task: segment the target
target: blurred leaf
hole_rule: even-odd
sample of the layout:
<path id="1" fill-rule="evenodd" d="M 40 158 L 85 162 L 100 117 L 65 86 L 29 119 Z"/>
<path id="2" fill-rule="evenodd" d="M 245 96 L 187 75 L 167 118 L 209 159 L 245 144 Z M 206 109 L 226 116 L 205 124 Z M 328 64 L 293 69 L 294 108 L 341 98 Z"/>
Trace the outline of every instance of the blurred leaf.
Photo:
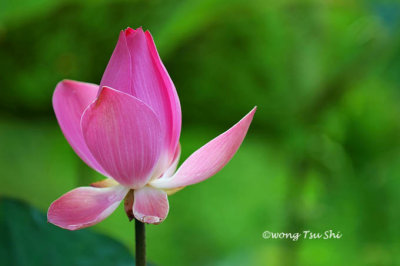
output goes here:
<path id="1" fill-rule="evenodd" d="M 93 265 L 100 266 L 113 265 L 120 266 L 133 264 L 134 259 L 123 245 L 108 237 L 94 233 L 88 230 L 72 231 L 64 230 L 46 222 L 46 216 L 35 209 L 21 202 L 4 198 L 0 198 L 0 256 L 2 265 L 31 266 L 38 266 L 55 265 L 59 266 L 82 265 Z"/>

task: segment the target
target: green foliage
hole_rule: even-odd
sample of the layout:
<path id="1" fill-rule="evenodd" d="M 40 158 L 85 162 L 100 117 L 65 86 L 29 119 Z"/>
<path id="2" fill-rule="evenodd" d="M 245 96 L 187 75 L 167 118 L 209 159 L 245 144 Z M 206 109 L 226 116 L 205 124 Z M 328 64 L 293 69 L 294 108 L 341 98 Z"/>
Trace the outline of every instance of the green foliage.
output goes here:
<path id="1" fill-rule="evenodd" d="M 400 155 L 400 95 L 399 90 L 400 34 L 398 30 L 400 11 L 399 3 L 387 1 L 230 1 L 226 0 L 160 1 L 44 1 L 36 2 L 25 0 L 26 5 L 18 5 L 11 1 L 2 0 L 0 10 L 0 78 L 2 87 L 0 101 L 0 194 L 23 199 L 43 210 L 55 199 L 72 188 L 102 179 L 77 158 L 61 134 L 51 108 L 51 96 L 56 83 L 65 78 L 98 83 L 116 42 L 119 30 L 129 26 L 150 29 L 166 66 L 178 90 L 183 110 L 182 159 L 233 124 L 255 105 L 259 107 L 247 139 L 230 164 L 209 181 L 185 189 L 169 198 L 171 207 L 168 219 L 159 226 L 148 226 L 148 247 L 150 260 L 163 265 L 400 265 L 399 249 Z M 132 250 L 133 240 L 133 227 L 120 207 L 111 217 L 93 228 L 122 242 Z M 337 240 L 265 240 L 260 235 L 266 230 L 277 232 L 325 231 L 330 229 L 341 231 L 344 237 Z"/>
<path id="2" fill-rule="evenodd" d="M 132 265 L 133 258 L 125 247 L 116 241 L 105 236 L 88 231 L 71 232 L 55 227 L 50 224 L 46 223 L 46 216 L 35 209 L 23 203 L 18 201 L 0 198 L 0 230 L 1 234 L 0 245 L 0 254 L 2 265 L 24 265 L 29 266 L 58 265 L 62 266 L 77 265 L 114 265 L 119 266 L 128 265 Z"/>

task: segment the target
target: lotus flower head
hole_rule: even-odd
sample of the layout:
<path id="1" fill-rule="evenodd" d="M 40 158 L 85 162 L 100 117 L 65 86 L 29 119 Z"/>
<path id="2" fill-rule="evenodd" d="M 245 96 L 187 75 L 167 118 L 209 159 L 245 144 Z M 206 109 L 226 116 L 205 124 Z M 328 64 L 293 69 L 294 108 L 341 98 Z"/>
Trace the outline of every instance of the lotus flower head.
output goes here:
<path id="1" fill-rule="evenodd" d="M 74 230 L 94 225 L 107 217 L 117 208 L 121 201 L 125 199 L 124 206 L 129 218 L 135 218 L 145 223 L 157 224 L 165 219 L 169 210 L 168 196 L 186 186 L 200 182 L 212 176 L 224 167 L 237 151 L 246 134 L 255 112 L 255 108 L 231 128 L 206 144 L 188 157 L 176 171 L 180 155 L 181 108 L 176 90 L 159 56 L 150 33 L 139 28 L 135 30 L 129 28 L 121 32 L 116 46 L 99 85 L 67 80 L 61 81 L 56 87 L 53 97 L 53 105 L 57 119 L 64 135 L 78 156 L 89 166 L 108 178 L 87 187 L 79 187 L 63 195 L 52 203 L 48 211 L 48 221 L 65 229 Z"/>

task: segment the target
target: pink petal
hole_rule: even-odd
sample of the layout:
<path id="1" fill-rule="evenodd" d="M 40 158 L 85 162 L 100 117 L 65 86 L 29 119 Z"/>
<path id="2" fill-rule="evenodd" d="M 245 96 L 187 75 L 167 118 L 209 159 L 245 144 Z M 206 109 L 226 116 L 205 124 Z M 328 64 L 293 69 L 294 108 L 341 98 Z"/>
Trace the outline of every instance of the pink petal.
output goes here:
<path id="1" fill-rule="evenodd" d="M 111 57 L 109 61 L 100 83 L 100 87 L 107 86 L 114 88 L 117 90 L 133 95 L 132 92 L 132 71 L 130 53 L 127 45 L 125 32 L 121 30 L 117 44 Z"/>
<path id="2" fill-rule="evenodd" d="M 84 140 L 80 125 L 81 116 L 86 107 L 95 100 L 98 89 L 98 85 L 68 80 L 64 80 L 57 84 L 53 97 L 53 107 L 59 124 L 64 135 L 71 146 L 81 159 L 92 168 L 104 174 L 104 170 L 94 158 L 87 146 Z"/>
<path id="3" fill-rule="evenodd" d="M 174 155 L 173 160 L 167 169 L 164 173 L 162 177 L 162 178 L 166 177 L 170 177 L 175 173 L 177 166 L 178 165 L 181 153 L 181 148 L 179 144 L 177 147 Z"/>
<path id="4" fill-rule="evenodd" d="M 165 219 L 167 215 L 169 210 L 169 206 L 168 199 L 166 192 L 150 187 L 146 186 L 138 190 L 134 190 L 134 196 L 133 213 L 135 218 L 145 223 L 155 224 L 159 224 Z"/>
<path id="5" fill-rule="evenodd" d="M 214 175 L 224 167 L 234 155 L 240 146 L 246 134 L 254 115 L 256 108 L 255 108 L 230 129 L 209 142 L 195 152 L 185 161 L 183 163 L 175 174 L 175 175 L 170 178 L 163 178 L 152 181 L 151 186 L 162 189 L 170 189 L 182 187 L 200 182 Z"/>
<path id="6" fill-rule="evenodd" d="M 162 154 L 159 168 L 165 169 L 171 161 L 178 143 L 181 127 L 181 112 L 179 100 L 174 86 L 165 68 L 160 59 L 152 38 L 149 32 L 144 33 L 141 28 L 134 30 L 129 28 L 120 33 L 119 40 L 103 76 L 100 86 L 108 86 L 120 91 L 125 92 L 141 100 L 149 106 L 156 114 L 161 124 L 162 140 Z"/>
<path id="7" fill-rule="evenodd" d="M 118 207 L 119 203 L 123 200 L 129 189 L 121 186 L 116 186 L 107 188 L 81 187 L 75 189 L 65 194 L 51 204 L 48 210 L 47 216 L 49 222 L 62 228 L 70 230 L 75 230 L 91 226 L 98 223 L 107 217 Z"/>
<path id="8" fill-rule="evenodd" d="M 168 130 L 166 135 L 165 140 L 168 146 L 168 154 L 170 159 L 172 159 L 175 151 L 179 145 L 179 141 L 181 129 L 181 108 L 179 98 L 177 92 L 173 83 L 167 71 L 160 58 L 153 39 L 149 31 L 145 32 L 147 42 L 155 64 L 161 76 L 166 88 L 166 98 L 162 97 L 161 100 L 166 101 L 166 106 L 165 110 L 159 109 L 159 113 L 164 113 L 165 124 Z M 159 99 L 155 99 L 155 101 L 159 101 Z M 170 112 L 168 112 L 169 110 L 170 107 Z"/>
<path id="9" fill-rule="evenodd" d="M 160 127 L 158 119 L 152 110 L 145 104 L 139 100 L 127 94 L 107 87 L 103 87 L 97 100 L 90 105 L 83 114 L 81 122 L 84 138 L 89 149 L 108 174 L 121 184 L 135 189 L 144 186 L 151 177 L 154 168 L 158 160 L 160 153 Z"/>

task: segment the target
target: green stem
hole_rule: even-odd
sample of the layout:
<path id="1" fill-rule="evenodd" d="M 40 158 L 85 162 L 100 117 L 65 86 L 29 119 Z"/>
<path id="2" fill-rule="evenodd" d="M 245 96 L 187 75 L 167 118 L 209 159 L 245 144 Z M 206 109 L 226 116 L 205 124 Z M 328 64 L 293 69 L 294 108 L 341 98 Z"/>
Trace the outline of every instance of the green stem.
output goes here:
<path id="1" fill-rule="evenodd" d="M 136 262 L 136 266 L 145 266 L 146 264 L 146 253 L 145 232 L 145 224 L 140 221 L 136 219 L 135 220 L 135 250 Z"/>

